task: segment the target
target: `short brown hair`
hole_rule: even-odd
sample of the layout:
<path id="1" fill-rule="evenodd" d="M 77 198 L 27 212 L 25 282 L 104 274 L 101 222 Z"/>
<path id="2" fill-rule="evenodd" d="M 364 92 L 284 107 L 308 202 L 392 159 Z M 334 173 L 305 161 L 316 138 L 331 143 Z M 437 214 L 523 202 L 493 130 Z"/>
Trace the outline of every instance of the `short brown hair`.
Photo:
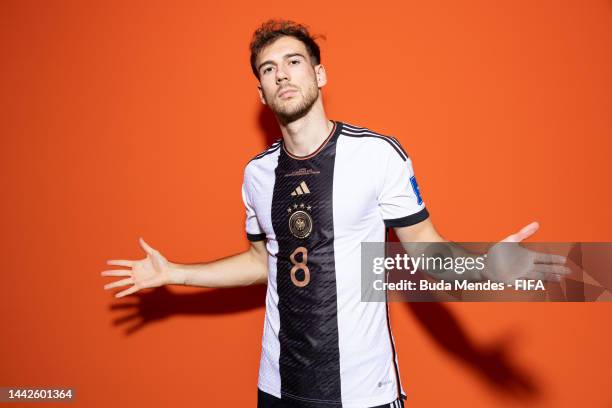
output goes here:
<path id="1" fill-rule="evenodd" d="M 252 70 L 255 76 L 259 79 L 259 73 L 256 66 L 256 59 L 261 50 L 281 37 L 286 36 L 294 37 L 305 45 L 307 51 L 313 64 L 317 65 L 321 63 L 320 49 L 315 40 L 317 37 L 310 34 L 307 27 L 289 20 L 276 19 L 272 19 L 265 22 L 254 32 L 252 40 L 250 44 L 250 52 L 251 50 L 250 61 Z"/>

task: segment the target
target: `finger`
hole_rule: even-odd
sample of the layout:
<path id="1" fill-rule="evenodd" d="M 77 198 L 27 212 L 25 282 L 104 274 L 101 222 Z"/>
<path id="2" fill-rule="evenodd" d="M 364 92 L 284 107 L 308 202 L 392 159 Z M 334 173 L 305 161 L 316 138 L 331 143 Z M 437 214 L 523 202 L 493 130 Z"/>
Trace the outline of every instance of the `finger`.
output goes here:
<path id="1" fill-rule="evenodd" d="M 128 267 L 132 267 L 135 261 L 127 260 L 108 260 L 107 263 L 108 265 L 123 266 Z"/>
<path id="2" fill-rule="evenodd" d="M 142 237 L 138 239 L 142 249 L 148 254 L 152 254 L 156 252 L 156 250 L 154 249 L 146 243 Z"/>
<path id="3" fill-rule="evenodd" d="M 540 274 L 545 277 L 551 274 L 562 275 L 560 276 L 568 275 L 572 272 L 570 269 L 562 265 L 550 264 L 534 264 L 532 270 L 534 272 Z"/>
<path id="4" fill-rule="evenodd" d="M 539 224 L 536 222 L 532 222 L 526 226 L 516 233 L 511 235 L 507 237 L 500 242 L 519 242 L 527 238 L 535 233 L 539 227 Z"/>
<path id="5" fill-rule="evenodd" d="M 537 280 L 550 282 L 560 282 L 562 277 L 561 275 L 552 273 L 550 274 L 544 273 L 541 273 L 537 274 Z"/>
<path id="6" fill-rule="evenodd" d="M 555 279 L 559 275 L 545 273 L 532 270 L 530 270 L 527 274 L 520 278 L 520 279 L 524 280 L 533 281 L 537 284 L 538 281 L 542 282 L 547 281 L 549 281 Z"/>
<path id="7" fill-rule="evenodd" d="M 520 242 L 526 239 L 535 233 L 539 228 L 539 224 L 536 222 L 532 222 L 521 229 L 521 230 L 514 234 L 510 236 L 511 240 L 508 242 Z"/>
<path id="8" fill-rule="evenodd" d="M 107 270 L 102 272 L 101 271 L 101 276 L 120 276 L 118 277 L 125 276 L 131 276 L 131 271 L 129 270 Z"/>
<path id="9" fill-rule="evenodd" d="M 123 286 L 131 284 L 135 283 L 134 282 L 133 278 L 129 278 L 125 279 L 117 281 L 104 285 L 104 289 L 111 289 L 116 287 Z"/>
<path id="10" fill-rule="evenodd" d="M 536 252 L 535 255 L 534 261 L 538 263 L 545 264 L 566 264 L 567 262 L 567 257 L 561 255 Z"/>
<path id="11" fill-rule="evenodd" d="M 115 296 L 116 298 L 120 298 L 131 294 L 139 290 L 139 287 L 135 286 L 133 286 L 123 291 L 116 294 Z"/>

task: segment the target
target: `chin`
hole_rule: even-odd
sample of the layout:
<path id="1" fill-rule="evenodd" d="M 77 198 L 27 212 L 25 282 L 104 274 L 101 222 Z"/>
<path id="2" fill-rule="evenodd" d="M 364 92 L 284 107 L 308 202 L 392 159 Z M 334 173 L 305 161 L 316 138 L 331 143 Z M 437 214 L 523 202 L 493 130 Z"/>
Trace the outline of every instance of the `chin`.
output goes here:
<path id="1" fill-rule="evenodd" d="M 303 110 L 302 104 L 298 101 L 289 101 L 289 103 L 285 103 L 278 105 L 275 107 L 275 111 L 279 114 L 290 116 L 298 113 L 302 110 Z"/>

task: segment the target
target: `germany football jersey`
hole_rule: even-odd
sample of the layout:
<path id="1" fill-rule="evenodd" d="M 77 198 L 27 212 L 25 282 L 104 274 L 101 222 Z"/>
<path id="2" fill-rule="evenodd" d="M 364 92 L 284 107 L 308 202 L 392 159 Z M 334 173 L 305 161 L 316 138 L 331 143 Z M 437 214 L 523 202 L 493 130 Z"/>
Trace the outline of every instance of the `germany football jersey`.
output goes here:
<path id="1" fill-rule="evenodd" d="M 420 195 L 409 157 L 395 138 L 381 135 L 368 129 L 334 121 L 333 130 L 317 150 L 308 156 L 298 157 L 288 152 L 280 139 L 246 165 L 242 195 L 246 208 L 246 233 L 250 241 L 266 240 L 268 256 L 268 281 L 258 389 L 297 407 L 333 407 L 362 408 L 386 404 L 405 396 L 400 380 L 393 338 L 388 321 L 388 305 L 383 302 L 361 302 L 361 242 L 384 242 L 386 227 L 409 226 L 425 220 L 429 215 Z"/>

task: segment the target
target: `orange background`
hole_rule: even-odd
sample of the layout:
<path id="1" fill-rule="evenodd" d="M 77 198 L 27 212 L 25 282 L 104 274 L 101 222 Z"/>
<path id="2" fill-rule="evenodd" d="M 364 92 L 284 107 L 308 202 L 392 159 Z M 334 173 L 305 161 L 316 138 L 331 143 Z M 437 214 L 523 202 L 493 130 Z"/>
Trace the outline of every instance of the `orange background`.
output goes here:
<path id="1" fill-rule="evenodd" d="M 611 241 L 612 118 L 612 1 L 529 1 L 289 2 L 142 2 L 4 1 L 0 4 L 1 170 L 2 321 L 0 386 L 70 386 L 77 389 L 77 407 L 178 406 L 183 407 L 254 406 L 262 327 L 264 288 L 213 290 L 173 287 L 117 300 L 101 288 L 109 279 L 98 276 L 107 259 L 141 259 L 137 239 L 140 235 L 172 261 L 189 263 L 216 259 L 247 248 L 240 188 L 244 164 L 280 134 L 270 116 L 261 109 L 247 58 L 251 32 L 267 17 L 284 17 L 303 22 L 328 38 L 320 43 L 329 78 L 324 94 L 329 117 L 397 136 L 410 154 L 425 201 L 441 234 L 454 241 L 499 240 L 535 219 L 543 226 L 531 241 Z M 476 407 L 612 407 L 611 303 L 573 304 L 532 303 L 392 305 L 393 325 L 409 407 L 465 406 Z"/>

